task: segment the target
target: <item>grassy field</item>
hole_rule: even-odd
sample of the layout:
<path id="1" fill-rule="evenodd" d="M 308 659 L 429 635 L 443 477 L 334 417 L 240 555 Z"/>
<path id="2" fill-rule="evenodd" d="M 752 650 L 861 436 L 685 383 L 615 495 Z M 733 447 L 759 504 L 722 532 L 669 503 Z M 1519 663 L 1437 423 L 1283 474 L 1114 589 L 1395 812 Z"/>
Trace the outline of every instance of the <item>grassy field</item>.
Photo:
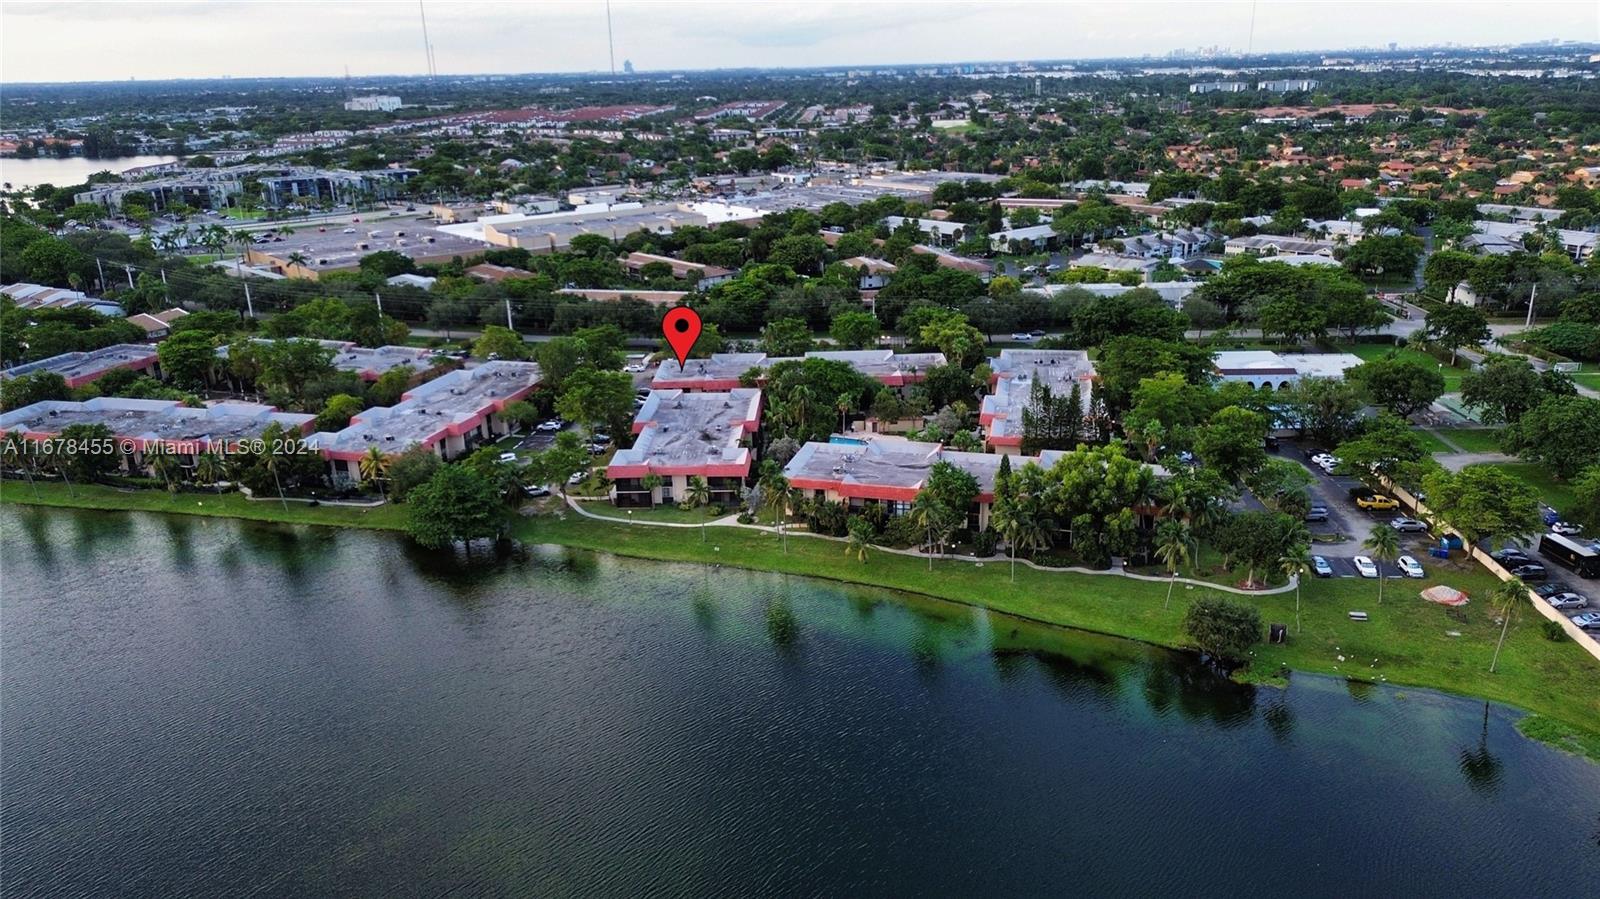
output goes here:
<path id="1" fill-rule="evenodd" d="M 1496 467 L 1504 470 L 1534 487 L 1539 493 L 1546 504 L 1560 511 L 1571 509 L 1576 505 L 1576 496 L 1568 483 L 1559 481 L 1542 465 L 1521 462 L 1517 463 L 1496 463 Z"/>
<path id="2" fill-rule="evenodd" d="M 1492 453 L 1501 451 L 1499 443 L 1499 428 L 1440 428 L 1438 433 L 1465 452 L 1478 453 Z"/>
<path id="3" fill-rule="evenodd" d="M 1425 430 L 1416 430 L 1417 435 L 1422 442 L 1426 451 L 1431 454 L 1446 454 L 1455 453 L 1456 449 L 1447 444 L 1432 432 Z"/>
<path id="4" fill-rule="evenodd" d="M 1355 344 L 1347 347 L 1348 351 L 1366 361 L 1370 361 L 1384 356 L 1391 352 L 1395 352 L 1401 357 L 1439 368 L 1445 379 L 1445 388 L 1447 393 L 1459 392 L 1461 379 L 1467 370 L 1463 367 L 1452 368 L 1427 353 L 1413 349 L 1397 349 L 1391 346 L 1382 344 Z"/>
<path id="5" fill-rule="evenodd" d="M 700 524 L 724 517 L 726 513 L 719 513 L 713 506 L 702 506 L 687 510 L 681 509 L 676 504 L 664 504 L 653 508 L 623 509 L 614 508 L 608 504 L 591 504 L 585 506 L 595 514 L 621 520 L 645 522 L 658 522 Z"/>
<path id="6" fill-rule="evenodd" d="M 1600 683 L 1594 660 L 1572 643 L 1546 640 L 1531 610 L 1520 610 L 1494 676 L 1487 671 L 1499 628 L 1486 597 L 1496 582 L 1487 572 L 1467 562 L 1429 560 L 1429 577 L 1420 581 L 1387 581 L 1384 603 L 1378 604 L 1377 582 L 1351 579 L 1307 580 L 1296 627 L 1296 594 L 1248 597 L 1268 621 L 1288 624 L 1293 635 L 1286 645 L 1260 645 L 1244 679 L 1277 683 L 1294 670 L 1439 689 L 1504 702 L 1536 713 L 1523 722 L 1528 734 L 1600 760 Z M 785 553 L 775 535 L 741 529 L 711 528 L 705 543 L 693 532 L 598 522 L 566 512 L 518 520 L 513 533 L 521 539 L 643 558 L 710 563 L 888 587 L 995 610 L 1047 624 L 1072 627 L 1172 647 L 1183 647 L 1182 618 L 1189 601 L 1216 591 L 1181 584 L 1173 592 L 1170 608 L 1163 608 L 1168 585 L 1113 576 L 1046 573 L 1018 565 L 1014 584 L 1005 563 L 978 564 L 949 560 L 928 561 L 870 550 L 866 563 L 848 556 L 842 543 L 794 536 Z M 25 483 L 0 484 L 0 501 L 91 508 L 168 512 L 328 525 L 395 529 L 403 526 L 404 510 L 390 505 L 368 510 L 248 501 L 239 495 L 177 494 L 83 486 L 73 497 L 62 484 L 40 484 L 38 501 Z M 1441 582 L 1470 592 L 1474 601 L 1458 610 L 1420 601 L 1417 590 Z M 1368 611 L 1369 622 L 1350 621 L 1347 611 Z"/>
<path id="7" fill-rule="evenodd" d="M 126 490 L 97 485 L 80 485 L 70 490 L 63 483 L 37 482 L 38 497 L 26 482 L 9 480 L 0 485 L 0 501 L 86 509 L 127 510 L 222 517 L 291 523 L 398 530 L 404 527 L 404 509 L 395 505 L 382 505 L 372 508 L 325 505 L 314 506 L 291 500 L 285 505 L 275 500 L 251 500 L 238 493 L 180 492 L 176 494 L 152 490 Z"/>

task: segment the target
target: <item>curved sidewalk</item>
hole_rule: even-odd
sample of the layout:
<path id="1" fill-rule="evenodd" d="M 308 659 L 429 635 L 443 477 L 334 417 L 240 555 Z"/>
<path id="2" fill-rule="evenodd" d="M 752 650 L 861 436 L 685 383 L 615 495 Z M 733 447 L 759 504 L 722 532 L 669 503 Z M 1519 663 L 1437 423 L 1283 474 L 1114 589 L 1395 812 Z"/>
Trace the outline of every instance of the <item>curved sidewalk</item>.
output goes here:
<path id="1" fill-rule="evenodd" d="M 1297 588 L 1298 575 L 1279 587 L 1257 590 L 1251 590 L 1185 577 L 1170 578 L 1162 576 L 1138 574 L 1118 569 L 1091 569 L 1073 566 L 1059 567 L 1041 565 L 1026 559 L 1016 559 L 1016 563 L 1045 573 L 1066 573 L 1123 577 L 1158 584 L 1176 582 L 1245 596 L 1282 594 Z M 661 522 L 618 518 L 597 514 L 584 509 L 580 501 L 564 495 L 567 504 L 575 513 L 590 519 L 625 525 L 635 525 L 687 529 L 696 529 L 709 526 L 739 528 L 777 535 L 777 529 L 769 526 L 739 523 L 735 515 L 700 523 Z M 933 559 L 980 564 L 990 563 L 1009 564 L 1014 560 L 1002 555 L 983 558 L 970 556 L 934 555 Z M 916 549 L 899 549 L 873 545 L 875 551 L 928 560 L 928 554 Z M 848 539 L 795 530 L 791 536 L 825 540 L 843 543 Z"/>

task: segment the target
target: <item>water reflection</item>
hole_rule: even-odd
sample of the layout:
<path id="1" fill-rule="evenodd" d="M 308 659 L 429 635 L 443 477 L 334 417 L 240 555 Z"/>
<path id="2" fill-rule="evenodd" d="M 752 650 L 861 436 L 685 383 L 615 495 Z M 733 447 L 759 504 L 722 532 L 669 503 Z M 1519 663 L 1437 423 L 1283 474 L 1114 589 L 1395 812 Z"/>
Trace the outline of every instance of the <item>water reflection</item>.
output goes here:
<path id="1" fill-rule="evenodd" d="M 1483 719 L 1479 740 L 1476 746 L 1461 748 L 1459 767 L 1469 786 L 1476 792 L 1490 794 L 1498 791 L 1502 773 L 1502 761 L 1488 749 L 1490 704 L 1484 702 Z"/>

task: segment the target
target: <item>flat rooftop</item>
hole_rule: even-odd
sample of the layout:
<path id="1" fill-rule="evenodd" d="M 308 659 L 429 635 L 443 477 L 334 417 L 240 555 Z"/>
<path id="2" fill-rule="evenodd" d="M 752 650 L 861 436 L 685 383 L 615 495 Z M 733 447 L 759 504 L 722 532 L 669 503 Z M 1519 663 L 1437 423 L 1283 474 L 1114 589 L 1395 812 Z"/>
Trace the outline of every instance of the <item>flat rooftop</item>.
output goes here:
<path id="1" fill-rule="evenodd" d="M 654 389 L 731 389 L 739 385 L 740 376 L 751 368 L 765 366 L 767 358 L 766 353 L 717 353 L 706 359 L 688 359 L 681 368 L 675 358 L 664 360 L 659 366 L 652 381 Z"/>
<path id="2" fill-rule="evenodd" d="M 608 467 L 607 476 L 613 479 L 642 477 L 652 472 L 660 475 L 689 474 L 711 477 L 743 477 L 748 475 L 751 462 L 750 448 L 740 445 L 746 436 L 759 429 L 762 394 L 757 388 L 740 388 L 724 392 L 688 392 L 681 390 L 653 390 L 634 420 L 633 430 L 637 437 L 632 448 L 617 451 Z"/>
<path id="3" fill-rule="evenodd" d="M 434 351 L 424 348 L 393 345 L 374 348 L 357 346 L 354 342 L 301 338 L 282 338 L 286 340 L 308 340 L 334 352 L 332 363 L 337 370 L 355 372 L 367 380 L 375 380 L 384 373 L 394 368 L 405 367 L 419 374 L 435 366 Z M 228 344 L 217 347 L 217 357 L 227 359 L 229 350 Z M 278 342 L 270 338 L 250 338 L 253 343 L 267 345 Z"/>
<path id="4" fill-rule="evenodd" d="M 934 464 L 946 462 L 974 476 L 978 485 L 980 502 L 992 501 L 995 482 L 1003 456 L 998 454 L 967 452 L 944 449 L 941 444 L 917 441 L 890 435 L 850 435 L 849 440 L 837 443 L 808 442 L 783 470 L 792 485 L 804 489 L 830 489 L 850 498 L 910 500 L 924 485 Z M 1041 463 L 1038 457 L 1011 458 L 1013 471 L 1030 462 Z"/>
<path id="5" fill-rule="evenodd" d="M 1048 350 L 1006 349 L 991 363 L 995 378 L 992 392 L 983 398 L 980 407 L 980 423 L 987 428 L 987 440 L 994 445 L 1019 446 L 1023 435 L 1023 412 L 1030 404 L 1033 384 L 1043 382 L 1058 396 L 1070 392 L 1073 385 L 1078 383 L 1085 412 L 1092 398 L 1093 363 L 1083 350 Z"/>
<path id="6" fill-rule="evenodd" d="M 274 422 L 290 433 L 302 433 L 316 417 L 308 414 L 278 412 L 275 407 L 259 404 L 227 402 L 211 404 L 201 408 L 184 407 L 178 401 L 99 397 L 84 402 L 44 401 L 0 415 L 0 430 L 20 429 L 29 434 L 39 436 L 58 434 L 72 425 L 106 425 L 117 438 L 148 443 L 177 444 L 180 452 L 189 453 L 222 446 L 238 440 L 258 437 Z"/>
<path id="7" fill-rule="evenodd" d="M 489 248 L 483 242 L 462 236 L 412 220 L 382 220 L 373 226 L 353 225 L 355 233 L 345 233 L 343 228 L 332 226 L 321 232 L 301 226 L 280 241 L 251 244 L 250 251 L 255 257 L 268 256 L 284 264 L 291 254 L 298 252 L 307 258 L 305 268 L 315 271 L 348 269 L 358 266 L 361 257 L 389 249 L 415 259 L 446 258 L 457 255 L 465 257 L 480 253 Z"/>
<path id="8" fill-rule="evenodd" d="M 135 369 L 146 368 L 158 361 L 156 347 L 136 344 L 117 344 L 91 351 L 71 352 L 15 366 L 0 372 L 0 377 L 13 377 L 44 371 L 59 374 L 72 386 L 78 386 L 113 370 L 123 368 Z"/>
<path id="9" fill-rule="evenodd" d="M 379 446 L 387 454 L 399 454 L 416 445 L 430 445 L 447 436 L 459 436 L 476 427 L 489 415 L 526 396 L 539 384 L 540 374 L 537 363 L 503 360 L 487 362 L 475 368 L 452 371 L 410 390 L 396 406 L 365 409 L 340 431 L 314 433 L 307 440 L 332 458 L 357 458 L 371 446 Z"/>

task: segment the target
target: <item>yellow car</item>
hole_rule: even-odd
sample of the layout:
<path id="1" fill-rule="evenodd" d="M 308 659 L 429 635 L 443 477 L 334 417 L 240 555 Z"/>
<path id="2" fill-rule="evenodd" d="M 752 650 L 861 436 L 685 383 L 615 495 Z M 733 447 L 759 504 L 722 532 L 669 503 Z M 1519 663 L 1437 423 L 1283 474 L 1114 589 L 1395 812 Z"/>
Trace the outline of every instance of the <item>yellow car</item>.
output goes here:
<path id="1" fill-rule="evenodd" d="M 1400 504 L 1394 499 L 1386 496 L 1376 494 L 1356 498 L 1355 503 L 1359 508 L 1371 511 L 1386 511 L 1398 509 Z"/>

